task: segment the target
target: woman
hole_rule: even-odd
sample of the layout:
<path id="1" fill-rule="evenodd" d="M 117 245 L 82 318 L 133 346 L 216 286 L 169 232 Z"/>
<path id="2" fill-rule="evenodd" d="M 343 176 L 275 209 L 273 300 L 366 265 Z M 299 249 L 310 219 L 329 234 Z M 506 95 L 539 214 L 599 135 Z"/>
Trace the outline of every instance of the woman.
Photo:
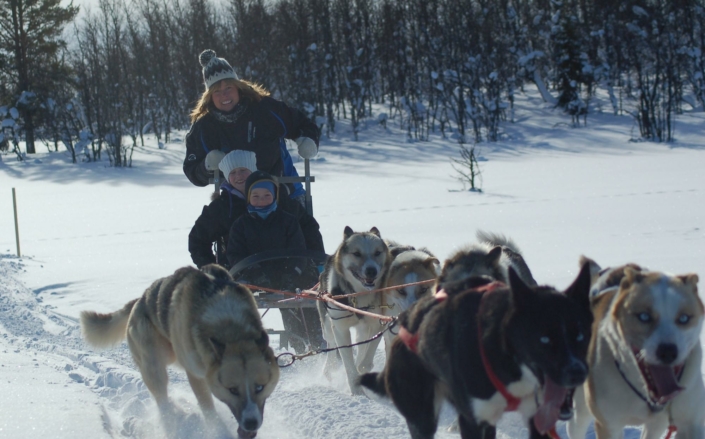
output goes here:
<path id="1" fill-rule="evenodd" d="M 199 55 L 199 61 L 203 68 L 204 82 L 206 89 L 191 115 L 192 126 L 186 138 L 187 149 L 183 167 L 185 175 L 196 186 L 208 186 L 211 171 L 218 172 L 218 165 L 223 156 L 233 150 L 247 150 L 256 153 L 257 168 L 275 176 L 297 175 L 283 139 L 294 139 L 298 145 L 298 152 L 304 158 L 314 158 L 318 151 L 319 129 L 304 113 L 270 97 L 268 91 L 256 84 L 240 79 L 226 60 L 216 57 L 214 51 L 206 50 Z M 288 188 L 290 197 L 300 198 L 304 193 L 300 183 L 295 193 L 293 186 Z"/>

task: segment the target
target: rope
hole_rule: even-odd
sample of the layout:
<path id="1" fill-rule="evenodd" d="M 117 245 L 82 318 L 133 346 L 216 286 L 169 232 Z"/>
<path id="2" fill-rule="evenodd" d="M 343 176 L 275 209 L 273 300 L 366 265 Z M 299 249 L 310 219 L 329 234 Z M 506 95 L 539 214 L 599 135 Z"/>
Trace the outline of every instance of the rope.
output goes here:
<path id="1" fill-rule="evenodd" d="M 366 340 L 348 345 L 340 346 L 332 348 L 319 349 L 314 351 L 310 351 L 306 353 L 298 355 L 288 352 L 280 354 L 276 357 L 277 365 L 281 368 L 289 367 L 296 361 L 308 357 L 313 356 L 346 348 L 350 348 L 369 343 L 381 337 L 384 333 L 392 328 L 396 323 L 396 317 L 393 317 L 384 329 L 370 338 Z"/>
<path id="2" fill-rule="evenodd" d="M 341 303 L 333 299 L 334 296 L 330 296 L 329 293 L 324 293 L 326 294 L 320 295 L 321 299 L 335 305 L 341 309 L 360 314 L 366 316 L 373 317 L 385 322 L 390 322 L 396 319 L 391 316 L 386 316 L 365 311 Z M 345 295 L 341 297 L 346 297 Z"/>
<path id="3" fill-rule="evenodd" d="M 412 286 L 430 283 L 437 281 L 434 279 L 430 279 L 428 280 L 415 282 L 387 287 L 371 290 L 362 291 L 349 294 L 342 295 L 332 296 L 333 299 L 337 299 L 354 297 L 364 295 L 391 290 L 397 289 L 404 288 L 408 286 Z"/>

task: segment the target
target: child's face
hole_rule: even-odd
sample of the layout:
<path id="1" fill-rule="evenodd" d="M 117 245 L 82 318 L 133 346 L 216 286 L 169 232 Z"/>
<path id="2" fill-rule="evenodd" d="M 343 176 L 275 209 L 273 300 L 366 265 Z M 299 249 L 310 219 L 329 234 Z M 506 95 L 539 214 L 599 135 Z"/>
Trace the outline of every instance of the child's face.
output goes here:
<path id="1" fill-rule="evenodd" d="M 246 180 L 252 172 L 247 168 L 239 167 L 232 170 L 229 175 L 228 178 L 229 183 L 237 190 L 244 194 L 245 190 L 245 186 Z"/>
<path id="2" fill-rule="evenodd" d="M 251 190 L 250 195 L 250 204 L 255 207 L 265 207 L 270 205 L 274 201 L 272 193 L 268 189 L 262 188 L 256 188 Z"/>

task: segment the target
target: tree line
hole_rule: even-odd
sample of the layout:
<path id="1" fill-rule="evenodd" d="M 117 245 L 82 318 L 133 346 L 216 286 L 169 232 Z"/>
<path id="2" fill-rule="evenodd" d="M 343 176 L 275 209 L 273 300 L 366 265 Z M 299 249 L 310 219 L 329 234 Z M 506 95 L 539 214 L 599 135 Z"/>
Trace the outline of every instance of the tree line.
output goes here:
<path id="1" fill-rule="evenodd" d="M 19 140 L 27 141 L 27 152 L 34 152 L 38 140 L 54 151 L 63 146 L 78 159 L 95 160 L 106 154 L 114 166 L 130 166 L 133 148 L 142 143 L 145 132 L 154 133 L 160 142 L 167 142 L 173 130 L 189 127 L 188 113 L 204 89 L 198 54 L 208 47 L 231 63 L 240 77 L 262 84 L 277 97 L 304 110 L 330 135 L 339 119 L 349 119 L 356 137 L 362 120 L 374 117 L 381 123 L 395 119 L 412 139 L 425 140 L 433 132 L 466 144 L 499 139 L 502 121 L 514 122 L 514 98 L 528 83 L 537 87 L 545 100 L 559 108 L 574 125 L 585 123 L 597 92 L 609 97 L 611 112 L 633 116 L 641 138 L 656 141 L 673 141 L 674 117 L 686 106 L 702 110 L 705 103 L 705 0 L 399 0 L 100 0 L 98 7 L 80 14 L 74 5 L 62 6 L 59 0 L 0 0 L 0 147 L 18 149 Z M 372 104 L 384 104 L 386 112 L 373 115 Z"/>

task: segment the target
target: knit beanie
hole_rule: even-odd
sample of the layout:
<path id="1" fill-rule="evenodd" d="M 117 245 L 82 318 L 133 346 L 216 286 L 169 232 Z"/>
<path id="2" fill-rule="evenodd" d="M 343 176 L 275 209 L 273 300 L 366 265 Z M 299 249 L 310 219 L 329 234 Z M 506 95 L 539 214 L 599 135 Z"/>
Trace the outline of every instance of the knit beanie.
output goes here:
<path id="1" fill-rule="evenodd" d="M 219 81 L 225 79 L 232 79 L 239 80 L 239 78 L 232 67 L 230 65 L 225 59 L 216 57 L 215 51 L 208 49 L 199 54 L 199 61 L 203 69 L 204 82 L 207 89 Z"/>
<path id="2" fill-rule="evenodd" d="M 254 152 L 242 150 L 234 150 L 223 157 L 218 166 L 221 171 L 226 178 L 226 179 L 233 170 L 241 167 L 246 168 L 253 172 L 257 171 L 256 162 L 256 156 Z"/>

